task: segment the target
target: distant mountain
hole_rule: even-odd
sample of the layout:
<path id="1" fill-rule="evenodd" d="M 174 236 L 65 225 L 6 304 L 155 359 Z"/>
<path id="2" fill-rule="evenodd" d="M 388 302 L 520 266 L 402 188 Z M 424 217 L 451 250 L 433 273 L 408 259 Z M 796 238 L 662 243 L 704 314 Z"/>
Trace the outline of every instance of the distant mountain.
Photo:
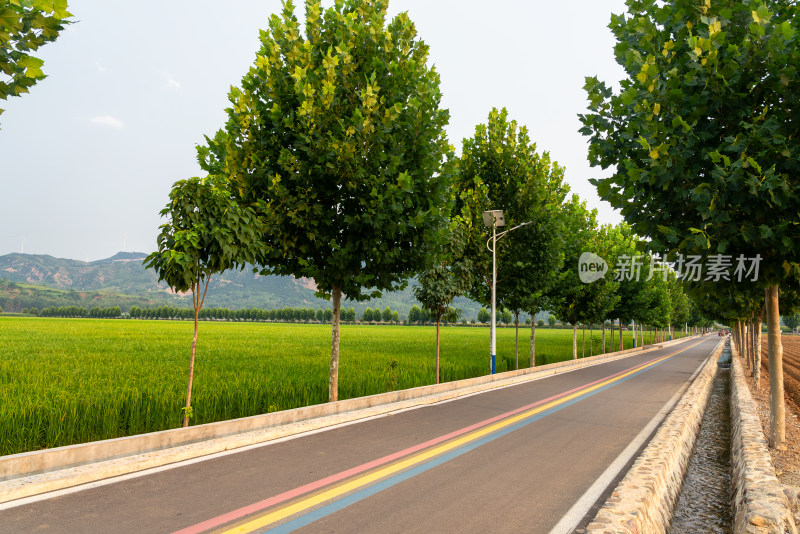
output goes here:
<path id="1" fill-rule="evenodd" d="M 178 297 L 166 295 L 162 298 L 148 298 L 140 296 L 124 295 L 106 291 L 81 291 L 57 289 L 43 285 L 19 283 L 0 278 L 0 307 L 6 312 L 19 312 L 25 309 L 35 308 L 39 310 L 52 306 L 78 306 L 87 308 L 98 307 L 112 307 L 119 306 L 121 310 L 128 310 L 131 306 L 148 307 L 153 307 L 161 305 L 171 305 L 184 306 L 183 300 Z"/>
<path id="2" fill-rule="evenodd" d="M 137 261 L 141 264 L 148 254 L 136 252 L 119 252 L 110 258 L 90 262 L 90 265 L 105 264 L 117 262 Z"/>
<path id="3" fill-rule="evenodd" d="M 132 305 L 146 306 L 166 304 L 191 307 L 189 295 L 177 295 L 163 282 L 159 282 L 153 270 L 145 269 L 142 263 L 147 254 L 134 252 L 120 252 L 109 258 L 91 262 L 57 258 L 48 255 L 12 254 L 0 256 L 0 279 L 12 284 L 0 284 L 0 305 L 7 311 L 17 311 L 35 304 L 21 305 L 23 294 L 28 295 L 26 302 L 33 302 L 35 287 L 29 287 L 20 294 L 20 287 L 8 289 L 12 285 L 44 286 L 67 292 L 67 297 L 57 292 L 36 293 L 41 300 L 46 293 L 55 305 L 66 298 L 80 301 L 82 306 L 87 306 L 86 299 L 90 299 L 89 305 L 118 305 L 125 311 Z M 226 307 L 231 309 L 300 307 L 329 308 L 331 303 L 315 296 L 316 286 L 312 279 L 260 275 L 249 269 L 239 271 L 228 271 L 212 277 L 205 305 L 209 307 Z M 387 306 L 405 317 L 413 304 L 419 304 L 414 297 L 410 284 L 405 290 L 384 294 L 382 298 L 360 303 L 345 301 L 343 307 L 353 306 L 359 315 L 366 307 L 383 309 Z M 481 306 L 467 298 L 458 298 L 454 305 L 463 311 L 463 318 L 474 319 Z M 43 307 L 40 300 L 36 306 Z"/>

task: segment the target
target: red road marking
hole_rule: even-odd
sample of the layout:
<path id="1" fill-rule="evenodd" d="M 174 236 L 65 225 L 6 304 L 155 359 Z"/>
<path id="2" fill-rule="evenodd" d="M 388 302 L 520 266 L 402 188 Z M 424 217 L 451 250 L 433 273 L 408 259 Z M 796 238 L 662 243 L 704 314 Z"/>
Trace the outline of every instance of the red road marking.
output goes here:
<path id="1" fill-rule="evenodd" d="M 278 504 L 371 469 L 438 444 L 448 440 L 537 406 L 551 401 L 646 365 L 662 357 L 658 357 L 646 362 L 536 402 L 490 418 L 425 442 L 324 478 L 252 504 L 174 532 L 173 534 L 198 534 Z"/>

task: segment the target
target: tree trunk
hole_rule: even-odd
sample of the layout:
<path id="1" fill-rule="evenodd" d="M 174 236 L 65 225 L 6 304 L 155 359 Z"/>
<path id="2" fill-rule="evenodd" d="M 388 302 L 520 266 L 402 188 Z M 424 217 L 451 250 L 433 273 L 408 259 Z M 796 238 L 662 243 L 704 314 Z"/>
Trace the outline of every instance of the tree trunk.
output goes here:
<path id="1" fill-rule="evenodd" d="M 615 330 L 613 324 L 613 319 L 611 324 L 610 331 L 610 342 L 611 352 L 614 352 L 615 342 L 614 344 L 615 339 L 614 334 Z"/>
<path id="2" fill-rule="evenodd" d="M 762 326 L 766 310 L 766 306 L 762 305 L 757 318 L 756 345 L 753 375 L 755 388 L 758 389 L 760 385 L 761 371 L 761 346 Z"/>
<path id="3" fill-rule="evenodd" d="M 519 370 L 519 331 L 518 333 L 519 325 L 519 312 L 515 310 L 515 353 L 516 363 L 515 369 Z M 532 322 L 533 324 L 533 317 Z"/>
<path id="4" fill-rule="evenodd" d="M 583 323 L 582 326 L 582 351 L 581 358 L 585 358 L 585 323 Z"/>
<path id="5" fill-rule="evenodd" d="M 755 365 L 756 343 L 756 336 L 755 325 L 757 314 L 754 313 L 751 317 L 749 325 L 750 339 L 750 356 L 752 361 L 753 369 L 753 373 L 755 370 Z"/>
<path id="6" fill-rule="evenodd" d="M 590 322 L 590 357 L 593 356 L 593 323 Z"/>
<path id="7" fill-rule="evenodd" d="M 191 346 L 190 366 L 186 399 L 186 403 L 184 413 L 183 427 L 188 427 L 191 408 L 191 397 L 193 381 L 193 375 L 198 334 L 199 309 L 195 303 L 194 324 L 194 331 L 193 340 Z M 197 297 L 193 298 L 196 302 Z"/>
<path id="8" fill-rule="evenodd" d="M 440 377 L 440 327 L 441 313 L 438 313 L 436 321 L 436 370 L 435 383 L 439 385 Z"/>
<path id="9" fill-rule="evenodd" d="M 619 335 L 620 351 L 624 351 L 624 341 L 623 326 L 621 320 L 622 319 L 618 319 L 619 325 Z"/>
<path id="10" fill-rule="evenodd" d="M 755 352 L 755 346 L 754 323 L 754 316 L 752 313 L 748 322 L 748 354 L 749 360 L 751 364 L 751 369 L 754 374 Z"/>
<path id="11" fill-rule="evenodd" d="M 530 355 L 530 367 L 535 367 L 535 333 L 536 323 L 532 319 L 531 326 L 531 339 L 530 348 L 531 346 Z"/>
<path id="12" fill-rule="evenodd" d="M 573 359 L 576 360 L 577 358 L 577 323 L 573 323 Z"/>
<path id="13" fill-rule="evenodd" d="M 768 288 L 767 299 L 768 349 L 768 361 L 770 392 L 770 419 L 769 446 L 779 450 L 786 450 L 785 435 L 785 414 L 783 368 L 783 355 L 780 325 L 779 298 L 779 287 L 775 285 Z"/>
<path id="14" fill-rule="evenodd" d="M 605 319 L 602 324 L 602 354 L 606 354 L 606 330 Z"/>
<path id="15" fill-rule="evenodd" d="M 210 281 L 211 275 L 208 275 L 205 280 L 205 285 L 202 296 L 199 294 L 200 285 L 199 281 L 192 285 L 192 294 L 194 309 L 194 333 L 191 348 L 190 366 L 187 390 L 186 404 L 184 414 L 183 427 L 188 427 L 189 420 L 191 413 L 191 395 L 193 383 L 193 376 L 199 325 L 199 312 L 203 305 Z"/>
<path id="16" fill-rule="evenodd" d="M 749 360 L 747 357 L 747 349 L 745 339 L 745 326 L 744 321 L 739 320 L 737 323 L 738 327 L 738 345 L 741 355 L 744 359 L 748 368 L 749 368 Z"/>
<path id="17" fill-rule="evenodd" d="M 338 381 L 339 359 L 340 337 L 340 319 L 341 297 L 341 287 L 334 287 L 332 292 L 333 300 L 332 335 L 332 340 L 329 381 L 329 402 L 334 402 L 338 400 Z"/>
<path id="18" fill-rule="evenodd" d="M 746 322 L 741 320 L 739 324 L 740 332 L 740 347 L 742 351 L 742 355 L 747 363 L 749 369 L 749 360 L 747 352 L 746 335 Z"/>

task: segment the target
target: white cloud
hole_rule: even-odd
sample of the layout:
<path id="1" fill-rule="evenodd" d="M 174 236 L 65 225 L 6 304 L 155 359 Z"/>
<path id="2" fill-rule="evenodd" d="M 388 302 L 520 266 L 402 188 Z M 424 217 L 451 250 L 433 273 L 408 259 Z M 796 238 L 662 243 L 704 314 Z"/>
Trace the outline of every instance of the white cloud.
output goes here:
<path id="1" fill-rule="evenodd" d="M 97 68 L 98 72 L 105 72 L 106 70 L 100 63 L 96 61 L 95 63 Z"/>
<path id="2" fill-rule="evenodd" d="M 94 117 L 89 121 L 94 124 L 105 126 L 109 126 L 117 129 L 121 129 L 124 127 L 124 123 L 118 119 L 112 116 L 107 115 L 105 116 L 100 116 Z"/>
<path id="3" fill-rule="evenodd" d="M 162 78 L 166 80 L 164 87 L 169 90 L 175 91 L 175 92 L 179 91 L 181 87 L 181 83 L 174 78 L 170 71 L 166 69 L 160 69 L 159 73 Z"/>

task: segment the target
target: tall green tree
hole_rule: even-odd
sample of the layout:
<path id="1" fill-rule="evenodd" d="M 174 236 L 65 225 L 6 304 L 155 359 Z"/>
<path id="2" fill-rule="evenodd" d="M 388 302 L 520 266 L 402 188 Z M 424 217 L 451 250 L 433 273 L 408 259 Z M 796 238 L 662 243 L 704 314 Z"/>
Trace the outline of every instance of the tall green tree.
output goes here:
<path id="1" fill-rule="evenodd" d="M 387 0 L 344 0 L 323 11 L 320 1 L 307 1 L 303 29 L 289 0 L 280 15 L 271 16 L 268 30 L 261 32 L 261 46 L 254 65 L 242 79 L 241 87 L 230 90 L 227 127 L 199 150 L 206 168 L 222 168 L 243 203 L 263 201 L 266 236 L 259 264 L 269 272 L 314 278 L 319 296 L 333 299 L 332 338 L 329 383 L 329 401 L 338 400 L 338 382 L 341 296 L 358 301 L 403 288 L 410 276 L 423 270 L 449 211 L 448 194 L 449 175 L 444 164 L 451 149 L 444 134 L 449 112 L 440 108 L 439 75 L 428 63 L 428 49 L 405 12 L 386 22 Z"/>
<path id="2" fill-rule="evenodd" d="M 422 310 L 416 304 L 411 306 L 408 316 L 408 322 L 412 324 L 418 323 L 422 321 Z"/>
<path id="3" fill-rule="evenodd" d="M 451 307 L 454 298 L 461 295 L 472 285 L 472 266 L 471 261 L 463 256 L 463 249 L 465 242 L 462 228 L 455 222 L 451 227 L 451 231 L 447 246 L 440 253 L 440 257 L 434 266 L 422 272 L 418 278 L 419 283 L 413 290 L 415 298 L 422 304 L 423 308 L 429 311 L 436 324 L 436 350 L 435 383 L 440 383 L 440 324 L 443 318 L 454 311 Z"/>
<path id="4" fill-rule="evenodd" d="M 245 264 L 254 260 L 257 250 L 256 245 L 261 238 L 257 217 L 252 209 L 242 207 L 236 202 L 218 177 L 208 177 L 203 179 L 193 178 L 176 182 L 171 190 L 168 204 L 161 212 L 162 217 L 167 217 L 169 221 L 162 225 L 158 238 L 158 250 L 150 254 L 144 261 L 146 268 L 151 268 L 175 291 L 192 291 L 194 313 L 194 326 L 183 427 L 187 426 L 192 413 L 191 400 L 199 317 L 212 275 L 236 267 L 242 268 Z"/>
<path id="5" fill-rule="evenodd" d="M 613 309 L 609 311 L 609 316 L 619 318 L 620 350 L 624 348 L 622 325 L 634 322 L 633 337 L 637 340 L 637 331 L 643 322 L 648 319 L 653 302 L 652 295 L 650 291 L 652 275 L 651 265 L 654 261 L 652 255 L 644 253 L 644 242 L 634 234 L 630 226 L 623 222 L 617 226 L 616 243 L 617 250 L 615 268 L 615 278 L 619 285 L 616 291 L 619 298 Z"/>
<path id="6" fill-rule="evenodd" d="M 0 70 L 4 77 L 0 77 L 0 99 L 6 100 L 10 96 L 18 96 L 29 91 L 32 86 L 46 77 L 42 70 L 43 60 L 32 55 L 42 46 L 57 39 L 72 15 L 67 10 L 67 0 L 9 0 L 0 4 Z M 5 110 L 0 109 L 0 115 Z"/>
<path id="7" fill-rule="evenodd" d="M 506 223 L 498 232 L 511 229 L 518 225 L 524 226 L 502 237 L 497 246 L 497 303 L 512 310 L 517 333 L 516 360 L 519 366 L 518 328 L 520 312 L 537 313 L 544 304 L 543 296 L 555 281 L 555 274 L 563 261 L 561 230 L 557 214 L 569 189 L 563 180 L 564 169 L 550 159 L 549 154 L 537 152 L 536 144 L 530 139 L 527 128 L 508 118 L 508 110 L 495 108 L 489 114 L 487 123 L 478 125 L 472 138 L 464 139 L 455 188 L 457 199 L 454 214 L 461 222 L 466 239 L 464 254 L 474 267 L 476 274 L 469 296 L 488 307 L 491 302 L 492 272 L 492 255 L 487 249 L 487 241 L 492 235 L 491 229 L 484 226 L 483 211 L 503 209 Z"/>
<path id="8" fill-rule="evenodd" d="M 565 232 L 560 237 L 563 241 L 564 259 L 562 267 L 558 274 L 556 282 L 548 293 L 552 309 L 560 319 L 573 325 L 573 358 L 577 360 L 577 324 L 588 319 L 591 313 L 590 307 L 594 305 L 591 301 L 591 294 L 597 289 L 581 280 L 579 272 L 579 261 L 583 252 L 592 252 L 597 231 L 596 211 L 588 209 L 577 195 L 572 195 L 568 202 L 563 204 L 562 210 Z"/>
<path id="9" fill-rule="evenodd" d="M 670 297 L 671 306 L 670 323 L 674 328 L 682 328 L 688 319 L 689 313 L 689 298 L 683 286 L 678 281 L 673 273 L 670 273 L 669 284 L 668 289 Z"/>
<path id="10" fill-rule="evenodd" d="M 602 323 L 603 329 L 602 340 L 604 353 L 605 351 L 605 321 L 613 316 L 612 312 L 621 298 L 618 292 L 619 283 L 611 273 L 613 267 L 617 261 L 617 256 L 620 252 L 620 244 L 621 236 L 618 228 L 611 225 L 601 225 L 597 230 L 591 240 L 591 247 L 589 251 L 597 255 L 607 262 L 605 275 L 584 288 L 586 303 L 584 307 L 585 319 L 591 325 Z"/>
<path id="11" fill-rule="evenodd" d="M 760 258 L 759 284 L 767 289 L 767 318 L 769 326 L 770 389 L 770 446 L 780 449 L 785 448 L 785 420 L 779 316 L 779 286 L 800 274 L 800 198 L 795 194 L 800 180 L 800 146 L 795 142 L 798 136 L 797 103 L 800 99 L 798 28 L 798 6 L 791 1 L 744 2 L 729 0 L 700 3 L 677 0 L 662 2 L 628 0 L 628 14 L 612 16 L 611 28 L 617 40 L 615 55 L 627 74 L 617 94 L 595 78 L 586 78 L 590 112 L 581 117 L 584 134 L 591 136 L 589 157 L 593 165 L 616 167 L 611 177 L 595 180 L 600 196 L 619 209 L 638 235 L 650 237 L 653 250 L 709 255 L 748 251 L 746 258 Z"/>

